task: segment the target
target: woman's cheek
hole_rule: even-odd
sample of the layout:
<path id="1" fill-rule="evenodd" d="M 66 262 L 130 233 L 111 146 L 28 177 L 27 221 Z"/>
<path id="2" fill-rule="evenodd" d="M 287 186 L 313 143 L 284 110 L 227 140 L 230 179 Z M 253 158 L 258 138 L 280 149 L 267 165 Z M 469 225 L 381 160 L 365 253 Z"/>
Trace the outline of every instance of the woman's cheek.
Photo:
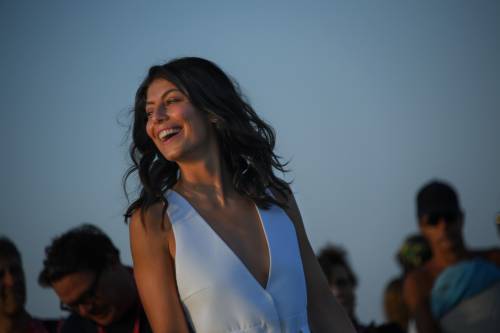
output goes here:
<path id="1" fill-rule="evenodd" d="M 181 120 L 185 120 L 191 116 L 193 112 L 192 113 L 191 108 L 187 107 L 179 107 L 172 110 L 171 116 L 174 118 Z"/>
<path id="2" fill-rule="evenodd" d="M 150 123 L 148 122 L 146 125 L 146 132 L 149 138 L 152 140 L 154 139 L 153 130 L 153 129 Z"/>

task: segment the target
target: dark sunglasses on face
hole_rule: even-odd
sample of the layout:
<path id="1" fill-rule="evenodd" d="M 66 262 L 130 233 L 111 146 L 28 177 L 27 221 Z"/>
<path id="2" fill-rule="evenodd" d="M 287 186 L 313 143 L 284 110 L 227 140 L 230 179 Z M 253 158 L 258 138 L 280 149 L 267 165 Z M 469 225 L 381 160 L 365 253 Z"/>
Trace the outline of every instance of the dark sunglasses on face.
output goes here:
<path id="1" fill-rule="evenodd" d="M 97 288 L 101 275 L 101 270 L 95 274 L 94 280 L 87 290 L 81 294 L 81 296 L 75 301 L 69 304 L 66 304 L 60 301 L 60 309 L 64 311 L 78 312 L 80 306 L 85 305 L 91 305 L 95 301 Z"/>
<path id="2" fill-rule="evenodd" d="M 449 224 L 453 224 L 457 222 L 460 219 L 461 215 L 460 213 L 452 212 L 445 212 L 441 213 L 434 213 L 428 214 L 425 223 L 430 226 L 436 226 L 441 220 L 445 221 L 445 223 Z"/>

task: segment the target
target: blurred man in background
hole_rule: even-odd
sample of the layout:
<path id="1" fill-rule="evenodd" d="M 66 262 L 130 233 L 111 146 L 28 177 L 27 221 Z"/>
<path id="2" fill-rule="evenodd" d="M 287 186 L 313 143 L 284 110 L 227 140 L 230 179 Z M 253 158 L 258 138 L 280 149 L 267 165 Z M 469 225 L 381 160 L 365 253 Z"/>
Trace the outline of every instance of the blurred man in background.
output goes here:
<path id="1" fill-rule="evenodd" d="M 50 333 L 57 332 L 58 321 L 54 320 L 42 320 L 34 318 L 25 310 L 26 296 L 26 285 L 21 256 L 18 250 L 12 241 L 5 237 L 0 237 L 0 333 Z"/>
<path id="2" fill-rule="evenodd" d="M 432 252 L 432 258 L 421 267 L 410 272 L 404 280 L 404 299 L 415 319 L 418 332 L 423 333 L 441 332 L 441 319 L 463 300 L 475 296 L 500 280 L 500 273 L 498 267 L 500 263 L 500 249 L 496 248 L 485 250 L 472 250 L 465 245 L 463 234 L 464 215 L 456 191 L 448 184 L 441 181 L 432 181 L 421 188 L 417 195 L 417 213 L 418 223 L 421 233 L 427 240 Z M 459 324 L 457 328 L 462 329 L 468 325 L 480 324 L 479 320 L 477 323 L 465 322 Z M 476 308 L 476 316 L 482 312 L 478 302 Z M 456 321 L 449 323 L 455 326 Z M 484 311 L 491 313 L 491 309 Z M 490 320 L 485 317 L 485 321 Z"/>
<path id="3" fill-rule="evenodd" d="M 87 224 L 72 229 L 58 237 L 46 248 L 46 256 L 42 270 L 39 276 L 39 282 L 42 286 L 52 288 L 59 298 L 61 309 L 71 313 L 61 329 L 61 333 L 112 333 L 116 332 L 125 333 L 150 333 L 151 329 L 140 302 L 131 268 L 123 265 L 120 260 L 118 250 L 113 244 L 108 236 L 95 226 Z"/>

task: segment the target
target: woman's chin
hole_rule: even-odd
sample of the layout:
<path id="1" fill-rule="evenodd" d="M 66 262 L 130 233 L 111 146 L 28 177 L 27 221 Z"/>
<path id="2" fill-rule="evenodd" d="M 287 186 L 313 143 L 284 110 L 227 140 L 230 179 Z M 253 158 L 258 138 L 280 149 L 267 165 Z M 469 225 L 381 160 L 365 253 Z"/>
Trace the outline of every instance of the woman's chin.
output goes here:
<path id="1" fill-rule="evenodd" d="M 176 150 L 170 149 L 170 147 L 167 149 L 159 149 L 163 157 L 170 162 L 177 162 L 181 154 Z"/>

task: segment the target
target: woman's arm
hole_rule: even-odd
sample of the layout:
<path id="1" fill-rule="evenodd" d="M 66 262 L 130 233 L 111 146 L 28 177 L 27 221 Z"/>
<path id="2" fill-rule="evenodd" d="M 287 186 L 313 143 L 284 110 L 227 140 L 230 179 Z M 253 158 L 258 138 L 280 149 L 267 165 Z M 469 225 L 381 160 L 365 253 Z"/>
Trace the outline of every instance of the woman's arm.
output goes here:
<path id="1" fill-rule="evenodd" d="M 290 194 L 286 211 L 295 226 L 296 231 L 298 238 L 302 262 L 307 285 L 308 315 L 310 327 L 313 332 L 352 333 L 356 333 L 345 311 L 335 299 L 329 288 L 325 277 L 307 237 L 300 212 L 292 193 Z"/>
<path id="2" fill-rule="evenodd" d="M 141 214 L 139 210 L 133 213 L 129 226 L 131 250 L 134 266 L 134 273 L 140 297 L 151 326 L 155 333 L 189 333 L 188 327 L 178 293 L 174 269 L 174 261 L 171 249 L 173 244 L 169 244 L 169 238 L 174 239 L 171 235 L 171 225 L 167 217 L 162 221 L 163 210 L 161 205 L 154 205 L 144 215 L 145 222 L 141 220 Z"/>

